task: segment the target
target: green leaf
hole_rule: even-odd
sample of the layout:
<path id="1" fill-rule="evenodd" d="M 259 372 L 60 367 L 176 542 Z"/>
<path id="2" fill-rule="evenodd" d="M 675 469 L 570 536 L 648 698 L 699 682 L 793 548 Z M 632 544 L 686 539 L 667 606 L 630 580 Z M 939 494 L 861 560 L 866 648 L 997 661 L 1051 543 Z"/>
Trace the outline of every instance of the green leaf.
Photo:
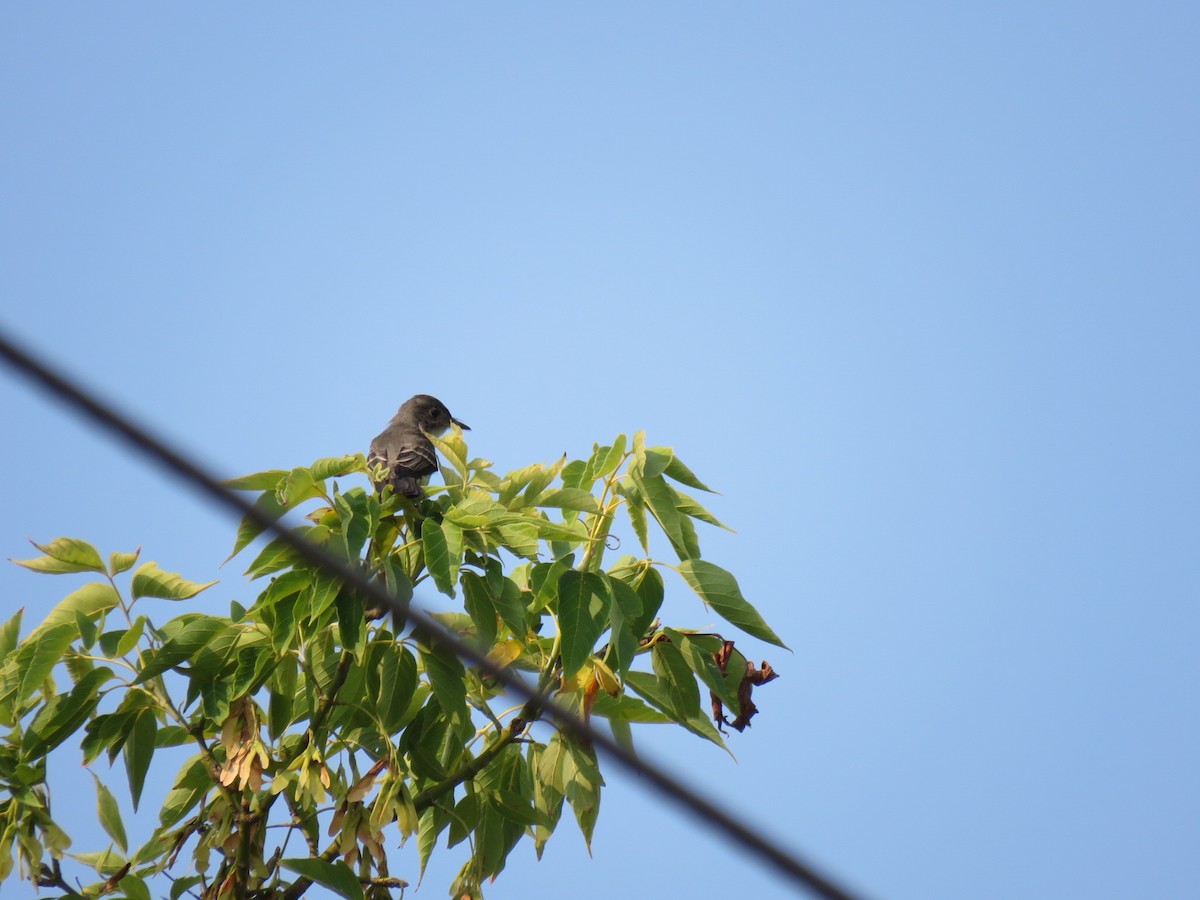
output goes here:
<path id="1" fill-rule="evenodd" d="M 674 721 L 669 717 L 631 695 L 625 694 L 614 698 L 600 691 L 591 709 L 592 715 L 606 718 L 613 722 L 656 724 L 666 724 Z"/>
<path id="2" fill-rule="evenodd" d="M 626 453 L 627 440 L 625 434 L 619 434 L 611 447 L 599 447 L 589 462 L 589 466 L 595 478 L 603 478 L 616 471 L 624 458 Z"/>
<path id="3" fill-rule="evenodd" d="M 688 721 L 700 713 L 700 694 L 694 674 L 685 661 L 678 647 L 672 643 L 661 641 L 654 644 L 652 651 L 653 669 L 658 676 L 660 685 L 665 688 L 671 708 L 667 710 L 679 722 Z"/>
<path id="4" fill-rule="evenodd" d="M 43 631 L 39 630 L 24 641 L 15 658 L 15 667 L 19 677 L 15 700 L 19 703 L 39 688 L 61 659 L 66 650 L 77 635 L 77 627 L 73 623 L 58 625 Z"/>
<path id="5" fill-rule="evenodd" d="M 106 582 L 92 582 L 69 594 L 58 603 L 26 639 L 26 643 L 47 631 L 64 624 L 70 624 L 73 630 L 77 631 L 77 614 L 81 614 L 89 618 L 96 618 L 118 605 L 120 598 L 113 586 Z"/>
<path id="6" fill-rule="evenodd" d="M 216 581 L 200 584 L 183 579 L 179 574 L 162 571 L 156 563 L 151 561 L 141 565 L 132 576 L 131 591 L 134 598 L 151 597 L 173 600 L 188 599 L 217 583 Z"/>
<path id="7" fill-rule="evenodd" d="M 197 754 L 184 763 L 176 777 L 173 787 L 167 794 L 160 812 L 160 823 L 162 827 L 169 828 L 178 822 L 198 803 L 205 792 L 213 789 L 215 783 L 204 760 Z"/>
<path id="8" fill-rule="evenodd" d="M 226 562 L 231 559 L 247 546 L 265 530 L 263 526 L 249 517 L 243 517 L 240 523 L 233 548 Z M 257 510 L 273 521 L 281 517 L 287 511 L 287 506 L 280 503 L 272 484 L 268 490 L 257 498 L 254 505 Z"/>
<path id="9" fill-rule="evenodd" d="M 361 452 L 356 454 L 324 458 L 315 460 L 309 468 L 314 479 L 321 481 L 333 477 L 338 477 L 355 473 L 367 474 L 366 458 Z"/>
<path id="10" fill-rule="evenodd" d="M 7 659 L 9 654 L 16 648 L 19 640 L 20 628 L 24 609 L 20 609 L 0 627 L 0 660 Z"/>
<path id="11" fill-rule="evenodd" d="M 725 705 L 736 711 L 741 707 L 738 692 L 739 682 L 726 678 L 721 672 L 715 660 L 713 651 L 704 649 L 700 644 L 711 643 L 720 646 L 719 639 L 702 636 L 696 638 L 670 628 L 664 628 L 663 632 L 679 650 L 682 658 L 691 669 L 711 691 L 715 692 Z"/>
<path id="12" fill-rule="evenodd" d="M 157 650 L 145 656 L 143 666 L 134 683 L 139 684 L 168 670 L 183 663 L 205 647 L 217 634 L 227 627 L 227 621 L 221 618 L 201 615 L 196 615 L 180 628 L 178 632 Z"/>
<path id="13" fill-rule="evenodd" d="M 192 888 L 203 880 L 203 876 L 198 874 L 177 878 L 172 882 L 168 900 L 178 900 Z"/>
<path id="14" fill-rule="evenodd" d="M 280 865 L 327 888 L 347 900 L 363 900 L 364 895 L 358 877 L 346 863 L 341 861 L 329 862 L 322 858 L 287 858 L 280 860 Z"/>
<path id="15" fill-rule="evenodd" d="M 473 493 L 470 497 L 446 510 L 445 519 L 465 529 L 476 529 L 485 528 L 520 520 L 519 515 L 513 513 L 504 506 L 491 498 Z"/>
<path id="16" fill-rule="evenodd" d="M 617 492 L 626 498 L 625 508 L 630 520 L 631 525 L 644 552 L 649 552 L 648 541 L 648 528 L 645 510 L 645 498 L 632 480 L 617 483 Z"/>
<path id="17" fill-rule="evenodd" d="M 281 479 L 288 474 L 288 470 L 275 469 L 238 477 L 223 482 L 224 486 L 232 490 L 251 491 L 261 491 L 274 490 Z"/>
<path id="18" fill-rule="evenodd" d="M 22 739 L 22 756 L 27 759 L 37 759 L 44 756 L 75 733 L 93 713 L 100 699 L 99 688 L 115 674 L 108 667 L 99 667 L 86 673 L 68 694 L 58 694 L 43 706 L 30 724 Z"/>
<path id="19" fill-rule="evenodd" d="M 470 726 L 466 703 L 465 669 L 462 663 L 456 656 L 440 647 L 430 647 L 420 644 L 419 649 L 422 665 L 431 685 L 435 697 L 445 716 L 461 728 Z"/>
<path id="20" fill-rule="evenodd" d="M 689 487 L 711 493 L 716 493 L 698 479 L 694 474 L 675 454 L 671 448 L 661 447 L 648 449 L 647 453 L 657 453 L 668 457 L 668 461 L 662 471 L 668 477 L 677 482 Z"/>
<path id="21" fill-rule="evenodd" d="M 668 689 L 656 675 L 635 670 L 627 673 L 624 683 L 655 707 L 675 719 L 674 702 Z M 728 749 L 722 737 L 708 717 L 702 713 L 695 713 L 690 717 L 678 723 L 688 730 L 711 741 L 724 749 Z"/>
<path id="22" fill-rule="evenodd" d="M 97 810 L 98 820 L 105 831 L 123 852 L 127 852 L 127 839 L 117 802 L 114 795 L 93 772 L 93 777 L 97 794 Z"/>
<path id="23" fill-rule="evenodd" d="M 540 468 L 531 475 L 521 500 L 516 506 L 531 506 L 536 505 L 537 499 L 550 483 L 562 472 L 564 479 L 564 484 L 567 484 L 565 466 L 567 460 L 565 454 L 548 466 Z M 576 483 L 568 486 L 578 486 Z"/>
<path id="24" fill-rule="evenodd" d="M 280 660 L 272 674 L 271 687 L 269 694 L 268 721 L 269 733 L 272 739 L 277 741 L 293 721 L 295 702 L 297 698 L 298 662 L 295 657 L 290 654 Z"/>
<path id="25" fill-rule="evenodd" d="M 486 650 L 491 648 L 495 642 L 497 631 L 497 612 L 483 578 L 472 572 L 464 572 L 462 582 L 465 593 L 465 607 L 475 625 L 479 645 Z"/>
<path id="26" fill-rule="evenodd" d="M 150 890 L 142 878 L 128 871 L 119 881 L 119 888 L 123 892 L 125 900 L 152 900 Z"/>
<path id="27" fill-rule="evenodd" d="M 561 633 L 561 652 L 564 681 L 575 674 L 592 653 L 596 642 L 605 628 L 610 601 L 606 582 L 598 575 L 570 570 L 563 573 L 558 582 L 558 622 Z"/>
<path id="28" fill-rule="evenodd" d="M 274 573 L 290 567 L 302 559 L 298 553 L 284 537 L 277 537 L 268 543 L 250 565 L 244 574 L 255 578 Z M 298 536 L 308 536 L 315 532 L 314 528 L 301 527 L 294 530 Z"/>
<path id="29" fill-rule="evenodd" d="M 676 498 L 676 507 L 682 514 L 729 531 L 733 530 L 717 519 L 714 515 L 701 505 L 693 497 L 674 490 Z"/>
<path id="30" fill-rule="evenodd" d="M 133 808 L 136 813 L 150 762 L 154 752 L 157 722 L 154 712 L 148 709 L 142 709 L 133 721 L 131 730 L 123 748 L 124 757 Z"/>
<path id="31" fill-rule="evenodd" d="M 599 512 L 599 505 L 595 496 L 589 491 L 578 488 L 563 488 L 549 491 L 538 497 L 536 505 L 540 507 L 558 508 L 593 513 Z"/>
<path id="32" fill-rule="evenodd" d="M 44 556 L 28 560 L 11 560 L 16 564 L 31 570 L 45 574 L 60 574 L 84 572 L 94 572 L 105 574 L 106 570 L 99 553 L 92 545 L 82 540 L 60 536 L 45 546 L 30 541 Z"/>
<path id="33" fill-rule="evenodd" d="M 142 637 L 142 633 L 145 628 L 146 616 L 138 616 L 126 630 L 116 638 L 115 645 L 110 653 L 106 650 L 109 656 L 123 656 L 137 646 L 138 642 Z"/>
<path id="34" fill-rule="evenodd" d="M 528 559 L 537 559 L 539 547 L 538 537 L 542 530 L 540 526 L 545 520 L 531 518 L 526 521 L 507 523 L 499 525 L 496 530 L 503 545 L 516 555 Z"/>
<path id="35" fill-rule="evenodd" d="M 324 485 L 323 480 L 317 478 L 309 467 L 296 467 L 277 485 L 275 493 L 280 504 L 292 509 L 305 501 L 324 495 Z"/>
<path id="36" fill-rule="evenodd" d="M 634 631 L 634 624 L 641 618 L 642 602 L 635 590 L 619 578 L 607 578 L 608 584 L 612 599 L 609 616 L 612 631 L 611 652 L 618 674 L 623 675 L 631 665 L 642 635 Z"/>
<path id="37" fill-rule="evenodd" d="M 499 594 L 489 588 L 496 610 L 513 635 L 523 641 L 528 629 L 527 600 L 531 595 L 519 587 L 512 579 L 506 577 L 501 580 Z"/>
<path id="38" fill-rule="evenodd" d="M 136 562 L 140 554 L 140 548 L 132 553 L 126 553 L 114 552 L 110 554 L 109 567 L 109 571 L 110 575 L 115 576 L 129 570 Z"/>
<path id="39" fill-rule="evenodd" d="M 594 750 L 583 746 L 573 741 L 565 741 L 573 762 L 573 772 L 566 786 L 565 794 L 568 802 L 571 806 L 590 853 L 592 836 L 598 815 L 600 802 L 600 790 L 604 783 L 600 773 Z"/>
<path id="40" fill-rule="evenodd" d="M 724 619 L 752 636 L 784 648 L 789 649 L 766 623 L 758 612 L 742 595 L 734 576 L 726 570 L 710 562 L 702 560 L 684 560 L 677 569 L 690 587 Z"/>
<path id="41" fill-rule="evenodd" d="M 379 687 L 375 702 L 380 721 L 388 734 L 395 734 L 405 725 L 413 697 L 417 690 L 418 678 L 416 661 L 407 648 L 398 643 L 386 647 L 379 664 Z"/>
<path id="42" fill-rule="evenodd" d="M 355 487 L 344 493 L 335 493 L 334 506 L 338 513 L 339 521 L 338 533 L 341 538 L 341 550 L 346 560 L 353 562 L 360 557 L 364 544 L 377 526 L 380 512 L 378 499 L 373 495 L 369 495 L 360 487 Z"/>
<path id="43" fill-rule="evenodd" d="M 688 559 L 690 554 L 689 542 L 684 532 L 684 518 L 676 506 L 676 496 L 661 474 L 653 477 L 648 477 L 635 466 L 630 470 L 630 478 L 677 554 L 681 560 Z"/>
<path id="44" fill-rule="evenodd" d="M 461 548 L 461 532 L 449 523 L 440 524 L 431 518 L 425 518 L 421 526 L 421 533 L 425 564 L 439 592 L 454 597 L 455 593 L 452 571 L 458 568 L 452 563 L 448 536 L 443 526 L 448 525 L 457 534 Z"/>

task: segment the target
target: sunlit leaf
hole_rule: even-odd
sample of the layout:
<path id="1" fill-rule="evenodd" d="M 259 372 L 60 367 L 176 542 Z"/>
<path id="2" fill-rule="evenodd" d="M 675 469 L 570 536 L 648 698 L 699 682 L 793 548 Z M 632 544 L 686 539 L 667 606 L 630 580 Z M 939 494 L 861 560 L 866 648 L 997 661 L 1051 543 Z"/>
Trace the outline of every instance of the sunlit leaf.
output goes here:
<path id="1" fill-rule="evenodd" d="M 131 553 L 114 552 L 110 554 L 109 563 L 109 573 L 114 576 L 122 573 L 133 567 L 137 560 L 140 554 L 140 549 Z"/>
<path id="2" fill-rule="evenodd" d="M 117 802 L 114 796 L 93 772 L 93 777 L 97 794 L 97 812 L 98 820 L 104 830 L 123 852 L 127 852 L 127 838 Z"/>
<path id="3" fill-rule="evenodd" d="M 145 562 L 135 572 L 131 581 L 131 591 L 134 598 L 149 597 L 173 600 L 189 599 L 218 582 L 214 581 L 201 584 L 184 579 L 180 575 L 163 571 L 155 562 Z"/>
<path id="4" fill-rule="evenodd" d="M 56 605 L 26 639 L 27 643 L 44 632 L 64 624 L 70 624 L 77 631 L 77 614 L 81 614 L 93 620 L 119 604 L 120 598 L 113 586 L 107 582 L 92 582 L 70 593 Z"/>
<path id="5" fill-rule="evenodd" d="M 281 479 L 288 474 L 288 470 L 275 469 L 238 477 L 223 482 L 224 486 L 233 490 L 250 491 L 258 491 L 273 490 Z"/>
<path id="6" fill-rule="evenodd" d="M 133 808 L 136 812 L 155 747 L 155 737 L 157 729 L 157 721 L 154 712 L 145 708 L 136 717 L 123 749 L 125 763 Z"/>
<path id="7" fill-rule="evenodd" d="M 742 595 L 733 575 L 719 566 L 703 560 L 684 560 L 677 569 L 689 586 L 723 618 L 750 635 L 786 649 L 785 645 L 756 610 Z"/>
<path id="8" fill-rule="evenodd" d="M 582 573 L 568 569 L 558 580 L 558 618 L 561 635 L 561 651 L 564 679 L 569 679 L 592 654 L 596 642 L 605 628 L 610 602 L 606 583 L 601 577 L 593 573 Z"/>
<path id="9" fill-rule="evenodd" d="M 364 895 L 357 876 L 351 868 L 341 861 L 330 862 L 320 858 L 286 858 L 279 861 L 280 865 L 325 887 L 347 900 L 363 900 Z"/>
<path id="10" fill-rule="evenodd" d="M 28 560 L 11 560 L 16 564 L 28 569 L 45 574 L 59 574 L 87 572 L 107 573 L 99 553 L 91 544 L 75 538 L 60 537 L 43 546 L 30 541 L 44 556 Z"/>

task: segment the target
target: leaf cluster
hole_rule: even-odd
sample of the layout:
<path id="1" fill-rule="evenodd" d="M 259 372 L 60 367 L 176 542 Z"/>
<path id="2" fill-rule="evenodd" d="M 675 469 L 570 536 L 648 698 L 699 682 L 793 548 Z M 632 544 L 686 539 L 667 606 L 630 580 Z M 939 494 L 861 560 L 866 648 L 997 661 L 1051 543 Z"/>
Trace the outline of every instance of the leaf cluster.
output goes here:
<path id="1" fill-rule="evenodd" d="M 0 881 L 12 874 L 77 895 L 148 897 L 153 878 L 171 875 L 170 895 L 298 897 L 314 883 L 347 897 L 384 896 L 404 883 L 389 872 L 389 845 L 416 837 L 418 879 L 439 842 L 468 845 L 470 855 L 450 890 L 455 897 L 478 896 L 522 838 L 529 837 L 539 856 L 567 806 L 590 844 L 604 782 L 593 750 L 538 722 L 538 709 L 515 701 L 442 647 L 423 644 L 276 538 L 258 547 L 245 573 L 265 585 L 249 607 L 233 602 L 228 617 L 188 611 L 162 622 L 149 602 L 187 600 L 207 588 L 125 553 L 106 560 L 87 542 L 60 537 L 18 564 L 44 574 L 92 573 L 100 578 L 69 594 L 22 640 L 20 612 L 0 628 L 0 726 L 9 730 L 0 747 Z M 405 603 L 424 585 L 461 604 L 461 610 L 437 614 L 444 625 L 481 646 L 495 663 L 523 671 L 584 716 L 605 718 L 617 739 L 632 746 L 633 725 L 673 723 L 724 747 L 720 728 L 701 711 L 701 691 L 735 711 L 748 695 L 746 660 L 724 636 L 665 627 L 658 621 L 670 570 L 724 621 L 750 636 L 783 646 L 726 570 L 701 557 L 695 522 L 724 527 L 685 489 L 709 491 L 669 448 L 645 446 L 641 433 L 594 448 L 587 458 L 532 465 L 498 476 L 486 460 L 471 457 L 458 430 L 437 441 L 444 481 L 420 501 L 355 485 L 343 490 L 337 478 L 368 473 L 362 455 L 319 460 L 310 466 L 256 473 L 230 482 L 272 518 L 304 512 L 298 532 L 378 580 Z M 161 802 L 158 826 L 145 844 L 131 849 L 112 789 L 96 776 L 97 816 L 113 843 L 101 852 L 74 855 L 97 879 L 88 885 L 68 885 L 60 866 L 71 842 L 51 812 L 46 755 L 80 733 L 83 764 L 122 760 L 135 810 L 157 751 L 174 745 L 192 748 Z M 605 559 L 618 515 L 627 518 L 645 554 Z M 253 546 L 262 529 L 247 520 L 238 529 L 231 558 Z M 661 533 L 676 559 L 669 563 L 649 557 L 651 530 Z"/>

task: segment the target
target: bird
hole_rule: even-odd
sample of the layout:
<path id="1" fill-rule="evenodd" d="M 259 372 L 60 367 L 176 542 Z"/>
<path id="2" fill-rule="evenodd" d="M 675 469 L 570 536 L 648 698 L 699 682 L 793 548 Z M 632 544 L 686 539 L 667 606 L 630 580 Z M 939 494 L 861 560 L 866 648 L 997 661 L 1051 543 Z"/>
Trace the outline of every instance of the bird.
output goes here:
<path id="1" fill-rule="evenodd" d="M 454 418 L 441 400 L 426 394 L 417 394 L 402 404 L 387 426 L 371 443 L 367 459 L 369 466 L 383 465 L 388 470 L 382 481 L 375 482 L 375 489 L 380 492 L 386 484 L 391 484 L 394 490 L 411 499 L 419 499 L 425 496 L 420 481 L 438 470 L 438 462 L 434 447 L 427 435 L 441 435 L 453 424 L 464 430 L 470 430 L 469 426 Z"/>

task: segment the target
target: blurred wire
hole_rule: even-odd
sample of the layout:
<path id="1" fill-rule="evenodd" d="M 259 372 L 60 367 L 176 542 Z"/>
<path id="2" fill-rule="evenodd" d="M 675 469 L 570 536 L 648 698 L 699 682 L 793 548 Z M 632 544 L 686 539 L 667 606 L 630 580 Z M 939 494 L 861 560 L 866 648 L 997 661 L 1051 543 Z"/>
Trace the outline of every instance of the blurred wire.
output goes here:
<path id="1" fill-rule="evenodd" d="M 713 829 L 742 845 L 796 885 L 832 900 L 852 900 L 853 895 L 754 828 L 734 816 L 657 767 L 643 761 L 510 670 L 496 665 L 477 647 L 451 633 L 429 615 L 398 600 L 320 546 L 301 538 L 224 486 L 200 465 L 135 423 L 21 347 L 0 331 L 0 353 L 19 373 L 43 386 L 78 412 L 121 437 L 139 451 L 151 457 L 221 505 L 230 508 L 281 539 L 309 562 L 325 569 L 365 598 L 406 620 L 418 639 L 441 645 L 480 669 L 526 700 L 533 702 L 564 730 L 602 750 L 630 772 L 652 783 L 661 793 L 688 810 Z"/>

